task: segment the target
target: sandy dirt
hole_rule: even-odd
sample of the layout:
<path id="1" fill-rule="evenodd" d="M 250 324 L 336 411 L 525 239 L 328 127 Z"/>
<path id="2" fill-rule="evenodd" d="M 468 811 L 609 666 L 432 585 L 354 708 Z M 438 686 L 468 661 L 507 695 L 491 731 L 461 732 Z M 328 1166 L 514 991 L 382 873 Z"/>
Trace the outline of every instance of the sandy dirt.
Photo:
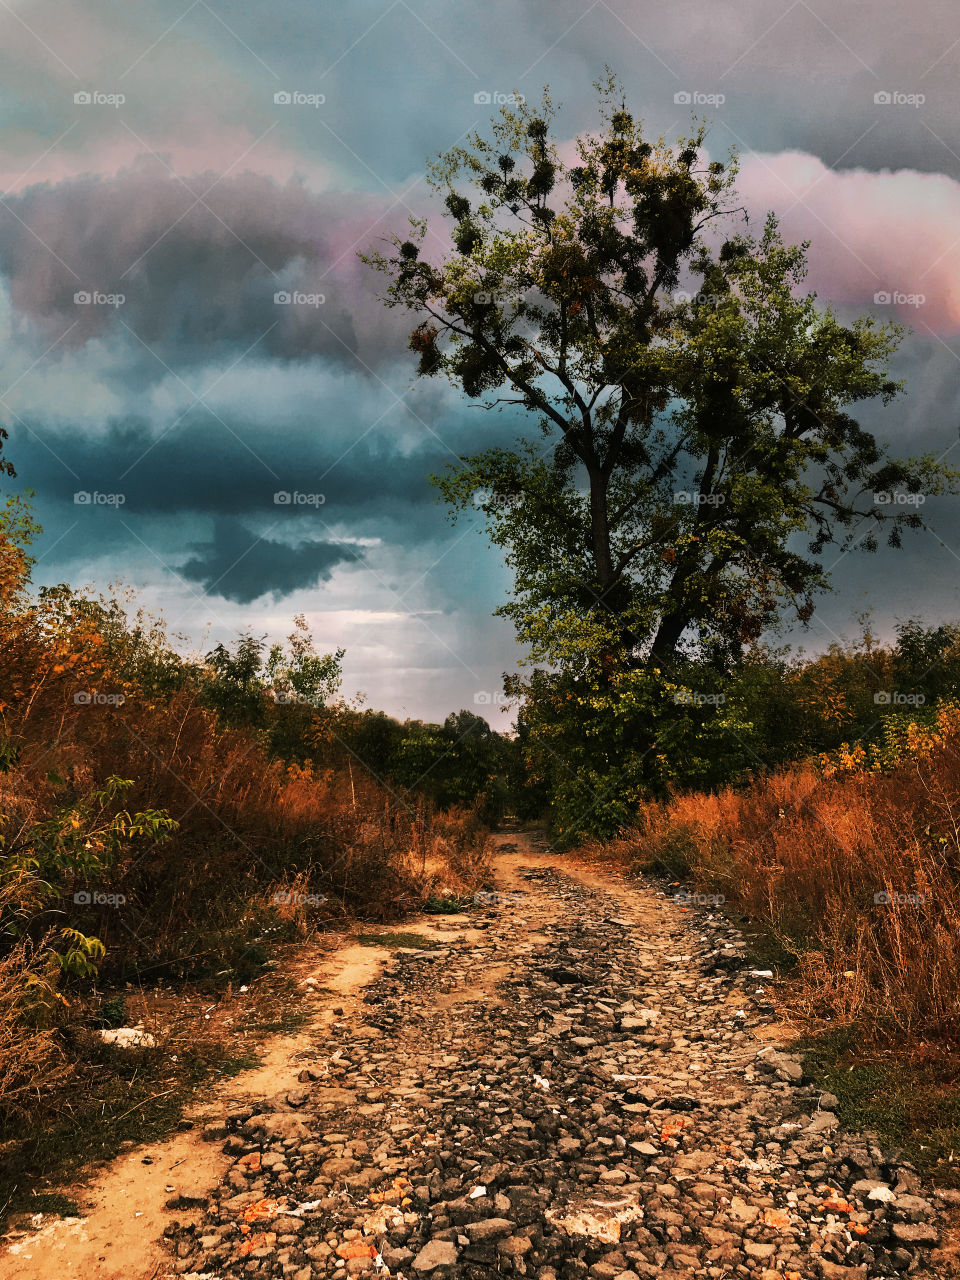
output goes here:
<path id="1" fill-rule="evenodd" d="M 150 1280 L 169 1257 L 158 1243 L 169 1220 L 189 1221 L 189 1210 L 167 1207 L 185 1198 L 204 1196 L 232 1164 L 219 1143 L 202 1140 L 203 1124 L 248 1099 L 267 1096 L 290 1084 L 291 1074 L 323 1062 L 323 1029 L 335 1020 L 334 1008 L 343 1008 L 342 1022 L 352 1018 L 365 988 L 378 977 L 390 950 L 350 943 L 333 954 L 319 952 L 315 970 L 306 974 L 316 982 L 316 990 L 303 989 L 312 1011 L 309 1022 L 295 1034 L 275 1036 L 265 1044 L 260 1065 L 221 1083 L 183 1113 L 195 1126 L 160 1142 L 142 1145 L 114 1159 L 88 1181 L 63 1190 L 82 1207 L 82 1218 L 60 1218 L 47 1214 L 32 1220 L 35 1229 L 25 1234 L 10 1233 L 0 1257 L 0 1280 L 47 1280 L 82 1276 L 84 1280 Z M 460 923 L 424 917 L 403 926 L 431 938 L 472 938 L 477 932 Z M 477 999 L 487 995 L 498 976 L 492 975 L 478 987 Z"/>
<path id="2" fill-rule="evenodd" d="M 322 1106 L 328 1093 L 356 1097 L 332 1056 L 331 1045 L 350 1046 L 350 1036 L 371 1031 L 364 996 L 378 979 L 393 949 L 363 946 L 347 938 L 339 951 L 318 951 L 315 967 L 299 979 L 309 1022 L 294 1035 L 276 1036 L 265 1045 L 260 1065 L 212 1089 L 185 1113 L 195 1126 L 164 1141 L 128 1151 L 79 1186 L 63 1189 L 82 1206 L 82 1218 L 39 1217 L 32 1230 L 9 1237 L 0 1258 L 0 1280 L 71 1280 L 162 1280 L 171 1274 L 172 1255 L 160 1244 L 165 1228 L 174 1221 L 203 1223 L 205 1198 L 235 1164 L 236 1156 L 223 1153 L 221 1141 L 203 1142 L 202 1126 L 249 1101 L 267 1098 L 288 1088 L 306 1066 L 321 1074 L 313 1089 Z M 533 836 L 506 834 L 497 837 L 496 884 L 505 896 L 514 889 L 536 904 L 532 926 L 495 936 L 471 925 L 465 917 L 426 917 L 406 922 L 403 928 L 441 941 L 462 944 L 470 958 L 460 963 L 457 982 L 437 981 L 429 1005 L 442 1023 L 453 1006 L 464 1006 L 464 1024 L 481 1005 L 487 1014 L 503 1007 L 512 976 L 525 970 L 529 957 L 561 936 L 569 913 L 576 914 L 570 892 L 533 891 L 525 872 L 552 867 L 562 872 L 561 881 L 576 882 L 602 905 L 596 921 L 580 915 L 595 930 L 607 924 L 630 931 L 631 943 L 622 953 L 652 972 L 651 982 L 665 984 L 667 1012 L 697 989 L 696 969 L 682 969 L 691 956 L 672 953 L 678 946 L 685 951 L 680 911 L 660 895 L 631 886 L 624 872 L 553 854 Z M 954 1214 L 944 1220 L 937 1276 L 953 1275 L 958 1233 Z M 696 1088 L 697 1070 L 686 1058 L 706 1051 L 698 1037 L 697 1044 L 678 1051 L 683 1090 Z M 782 1023 L 762 1018 L 744 1037 L 776 1043 L 786 1029 Z M 725 1026 L 730 1014 L 725 1003 L 744 999 L 739 988 L 717 998 L 714 1015 Z M 443 1047 L 423 1076 L 456 1061 Z M 410 1063 L 400 1055 L 397 1080 L 407 1086 Z M 756 1079 L 747 1089 L 752 1105 L 767 1087 Z M 415 1091 L 410 1105 L 416 1108 L 430 1096 Z M 413 985 L 417 1001 L 426 999 L 422 985 Z M 748 1045 L 740 1048 L 749 1060 L 756 1051 Z M 727 1115 L 727 1111 L 713 1107 L 705 1115 Z M 198 1202 L 194 1211 L 184 1207 L 193 1196 Z M 651 1080 L 649 1075 L 623 1078 Z"/>

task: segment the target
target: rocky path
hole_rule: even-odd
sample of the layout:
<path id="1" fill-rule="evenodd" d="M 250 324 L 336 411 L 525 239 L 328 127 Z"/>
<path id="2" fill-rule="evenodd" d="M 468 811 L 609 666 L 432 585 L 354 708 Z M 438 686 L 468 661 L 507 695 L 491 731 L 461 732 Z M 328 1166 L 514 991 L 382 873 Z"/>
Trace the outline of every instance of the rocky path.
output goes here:
<path id="1" fill-rule="evenodd" d="M 222 1139 L 234 1162 L 197 1217 L 167 1227 L 168 1258 L 157 1277 L 286 1277 L 304 1280 L 365 1274 L 407 1278 L 530 1276 L 538 1280 L 735 1277 L 769 1280 L 863 1280 L 874 1276 L 928 1275 L 926 1254 L 937 1241 L 938 1217 L 911 1169 L 888 1159 L 871 1141 L 838 1131 L 834 1099 L 803 1084 L 799 1064 L 756 1033 L 772 1021 L 761 984 L 742 964 L 740 936 L 720 918 L 681 908 L 650 889 L 587 873 L 535 848 L 505 846 L 498 861 L 499 899 L 476 906 L 469 931 L 436 948 L 398 953 L 365 992 L 362 1017 L 333 1022 L 307 1065 L 277 1094 L 223 1117 Z"/>

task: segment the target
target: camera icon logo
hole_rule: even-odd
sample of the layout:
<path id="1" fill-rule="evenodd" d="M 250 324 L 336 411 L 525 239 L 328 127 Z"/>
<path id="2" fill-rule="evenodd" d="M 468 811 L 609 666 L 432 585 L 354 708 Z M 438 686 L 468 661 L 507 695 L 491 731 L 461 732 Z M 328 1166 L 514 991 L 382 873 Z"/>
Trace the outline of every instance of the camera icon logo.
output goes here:
<path id="1" fill-rule="evenodd" d="M 74 295 L 74 305 L 88 305 L 92 303 L 92 294 L 87 291 L 77 291 Z"/>
<path id="2" fill-rule="evenodd" d="M 479 91 L 474 94 L 473 100 L 476 105 L 490 105 L 492 102 L 492 95 L 490 91 Z"/>
<path id="3" fill-rule="evenodd" d="M 74 493 L 73 500 L 75 505 L 90 505 L 92 500 L 92 496 L 90 492 L 86 491 L 79 491 Z"/>
<path id="4" fill-rule="evenodd" d="M 874 701 L 876 705 L 890 705 L 892 701 L 892 696 L 890 691 L 880 691 L 874 694 Z"/>
<path id="5" fill-rule="evenodd" d="M 892 101 L 892 94 L 888 91 L 879 91 L 874 94 L 873 100 L 876 105 L 889 105 Z"/>
<path id="6" fill-rule="evenodd" d="M 274 493 L 273 498 L 274 504 L 279 505 L 287 505 L 291 504 L 292 496 L 289 491 L 279 491 Z"/>
<path id="7" fill-rule="evenodd" d="M 874 294 L 874 303 L 877 305 L 890 305 L 892 298 L 890 291 L 879 291 Z"/>
<path id="8" fill-rule="evenodd" d="M 479 691 L 474 694 L 474 701 L 475 705 L 490 705 L 492 702 L 492 695 L 487 691 Z"/>
<path id="9" fill-rule="evenodd" d="M 292 101 L 292 94 L 288 91 L 277 91 L 273 96 L 274 105 L 290 105 Z"/>
<path id="10" fill-rule="evenodd" d="M 278 291 L 274 293 L 274 303 L 278 305 L 289 305 L 292 301 L 292 296 L 290 292 L 286 291 Z"/>
<path id="11" fill-rule="evenodd" d="M 92 101 L 92 94 L 88 91 L 79 91 L 74 94 L 73 99 L 75 105 L 89 105 Z"/>
<path id="12" fill-rule="evenodd" d="M 890 893 L 885 891 L 880 891 L 874 894 L 874 903 L 878 905 L 890 905 L 892 901 L 892 897 Z"/>
<path id="13" fill-rule="evenodd" d="M 74 892 L 73 899 L 73 903 L 80 905 L 90 905 L 92 901 L 92 896 L 89 891 L 80 891 Z"/>
<path id="14" fill-rule="evenodd" d="M 90 705 L 92 702 L 92 696 L 90 692 L 86 691 L 80 691 L 74 694 L 73 700 L 75 705 Z"/>
<path id="15" fill-rule="evenodd" d="M 690 105 L 692 102 L 692 93 L 689 91 L 679 91 L 674 94 L 673 100 L 675 105 Z"/>

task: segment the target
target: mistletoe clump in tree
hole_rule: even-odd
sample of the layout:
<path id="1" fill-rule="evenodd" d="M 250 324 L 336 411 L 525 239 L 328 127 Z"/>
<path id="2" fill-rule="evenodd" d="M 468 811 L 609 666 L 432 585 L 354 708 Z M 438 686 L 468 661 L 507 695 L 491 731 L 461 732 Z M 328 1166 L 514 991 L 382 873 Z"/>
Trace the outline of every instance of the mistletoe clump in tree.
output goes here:
<path id="1" fill-rule="evenodd" d="M 611 79 L 600 85 L 602 128 L 575 140 L 573 162 L 565 161 L 551 136 L 552 102 L 505 107 L 486 138 L 477 134 L 433 163 L 429 174 L 452 222 L 450 252 L 431 262 L 426 253 L 427 223 L 413 220 L 409 237 L 365 258 L 389 279 L 384 301 L 418 314 L 410 340 L 423 376 L 446 376 L 472 400 L 488 407 L 521 406 L 541 428 L 511 449 L 482 448 L 436 481 L 454 509 L 479 505 L 515 576 L 514 596 L 500 611 L 512 618 L 534 661 L 547 661 L 566 698 L 578 680 L 600 698 L 641 674 L 675 679 L 692 658 L 725 667 L 790 612 L 806 622 L 829 578 L 818 555 L 828 547 L 876 549 L 881 528 L 896 546 L 903 527 L 921 525 L 915 507 L 874 503 L 876 491 L 937 493 L 952 484 L 954 474 L 931 458 L 893 459 L 849 411 L 858 401 L 891 401 L 901 389 L 886 373 L 900 330 L 865 317 L 847 325 L 802 291 L 806 246 L 785 246 L 772 215 L 757 238 L 747 234 L 735 195 L 736 163 L 707 158 L 703 126 L 674 146 L 648 139 Z"/>

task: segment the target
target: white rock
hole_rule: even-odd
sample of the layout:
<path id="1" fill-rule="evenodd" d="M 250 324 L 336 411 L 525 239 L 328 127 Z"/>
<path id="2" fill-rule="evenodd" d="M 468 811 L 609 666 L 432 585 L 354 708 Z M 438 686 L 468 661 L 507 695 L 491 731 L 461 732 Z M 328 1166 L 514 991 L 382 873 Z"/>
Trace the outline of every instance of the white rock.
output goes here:
<path id="1" fill-rule="evenodd" d="M 888 1202 L 895 1200 L 895 1193 L 889 1188 L 885 1186 L 879 1186 L 868 1194 L 868 1199 L 873 1201 Z"/>
<path id="2" fill-rule="evenodd" d="M 116 1029 L 103 1029 L 99 1031 L 100 1038 L 105 1042 L 123 1048 L 143 1047 L 150 1048 L 155 1047 L 157 1042 L 153 1035 L 144 1031 L 142 1027 L 123 1027 Z"/>

